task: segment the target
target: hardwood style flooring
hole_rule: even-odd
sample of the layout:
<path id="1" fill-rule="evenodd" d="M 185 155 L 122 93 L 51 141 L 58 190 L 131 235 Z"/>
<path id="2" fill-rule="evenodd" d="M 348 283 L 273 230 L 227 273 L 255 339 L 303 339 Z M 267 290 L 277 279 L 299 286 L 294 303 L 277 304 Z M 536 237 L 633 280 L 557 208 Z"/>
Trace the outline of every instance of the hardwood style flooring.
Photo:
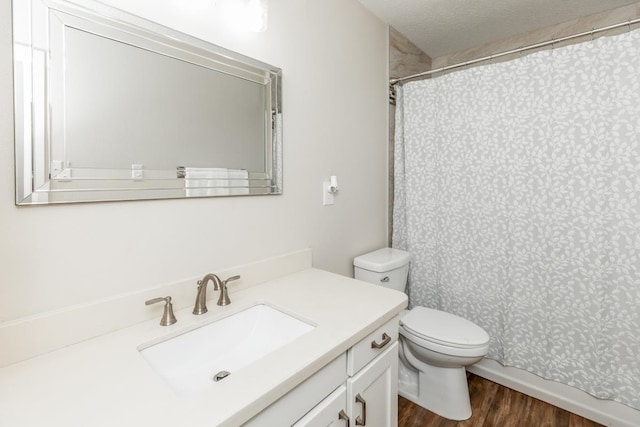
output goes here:
<path id="1" fill-rule="evenodd" d="M 521 393 L 472 374 L 468 373 L 469 390 L 473 414 L 470 419 L 463 421 L 454 421 L 446 419 L 418 406 L 399 396 L 399 427 L 604 427 L 604 426 Z"/>

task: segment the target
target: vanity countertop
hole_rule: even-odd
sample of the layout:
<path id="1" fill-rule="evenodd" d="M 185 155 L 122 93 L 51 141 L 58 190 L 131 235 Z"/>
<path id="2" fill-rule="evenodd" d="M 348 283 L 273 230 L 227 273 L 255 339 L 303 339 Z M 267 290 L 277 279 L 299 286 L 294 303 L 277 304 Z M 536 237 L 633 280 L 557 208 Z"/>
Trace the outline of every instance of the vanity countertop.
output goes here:
<path id="1" fill-rule="evenodd" d="M 178 322 L 170 327 L 161 327 L 155 319 L 4 367 L 0 371 L 0 425 L 15 427 L 67 426 L 78 427 L 121 426 L 237 426 L 245 422 L 284 395 L 342 353 L 399 313 L 408 304 L 405 294 L 316 269 L 311 268 L 230 294 L 233 303 L 225 307 L 216 306 L 215 299 L 208 301 L 209 312 L 200 316 L 191 315 L 191 309 L 176 311 Z M 141 344 L 224 317 L 260 303 L 264 303 L 318 326 L 310 332 L 206 389 L 185 397 L 178 396 L 148 364 L 137 349 Z"/>

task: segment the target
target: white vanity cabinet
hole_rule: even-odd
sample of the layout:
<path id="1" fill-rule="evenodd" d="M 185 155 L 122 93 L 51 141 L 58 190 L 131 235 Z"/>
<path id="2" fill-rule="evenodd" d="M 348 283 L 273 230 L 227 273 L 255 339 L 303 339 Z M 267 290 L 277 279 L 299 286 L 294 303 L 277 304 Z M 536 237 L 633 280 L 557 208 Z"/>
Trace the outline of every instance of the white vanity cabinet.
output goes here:
<path id="1" fill-rule="evenodd" d="M 398 368 L 398 343 L 394 342 L 387 350 L 355 375 L 347 380 L 348 414 L 353 425 L 375 427 L 397 427 L 397 390 Z"/>
<path id="2" fill-rule="evenodd" d="M 382 427 L 397 427 L 397 421 L 398 333 L 398 320 L 396 317 L 347 351 L 347 378 L 344 385 L 337 389 L 316 406 L 293 426 L 297 427 L 357 426 Z"/>

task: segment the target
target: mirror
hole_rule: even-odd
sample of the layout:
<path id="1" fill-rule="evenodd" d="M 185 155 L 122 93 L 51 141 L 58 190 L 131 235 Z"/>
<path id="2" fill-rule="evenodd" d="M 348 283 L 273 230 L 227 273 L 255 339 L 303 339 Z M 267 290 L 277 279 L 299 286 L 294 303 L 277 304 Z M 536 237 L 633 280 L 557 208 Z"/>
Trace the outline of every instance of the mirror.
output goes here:
<path id="1" fill-rule="evenodd" d="M 13 0 L 14 38 L 14 90 L 16 177 L 16 205 L 121 200 L 274 194 L 282 193 L 282 137 L 281 70 L 277 68 L 91 0 L 62 1 L 42 0 Z"/>

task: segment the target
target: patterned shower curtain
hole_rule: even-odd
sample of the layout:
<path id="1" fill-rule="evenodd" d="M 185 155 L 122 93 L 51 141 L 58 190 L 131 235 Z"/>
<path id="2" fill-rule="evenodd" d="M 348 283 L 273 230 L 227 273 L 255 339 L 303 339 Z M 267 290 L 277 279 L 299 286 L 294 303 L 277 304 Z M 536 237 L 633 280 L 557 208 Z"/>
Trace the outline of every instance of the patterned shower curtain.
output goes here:
<path id="1" fill-rule="evenodd" d="M 640 30 L 629 33 L 528 55 L 511 61 L 459 71 L 438 78 L 408 83 L 399 89 L 396 116 L 394 246 L 412 252 L 408 290 L 411 306 L 420 305 L 444 310 L 475 321 L 492 336 L 488 358 L 582 389 L 595 397 L 614 400 L 640 410 Z"/>

